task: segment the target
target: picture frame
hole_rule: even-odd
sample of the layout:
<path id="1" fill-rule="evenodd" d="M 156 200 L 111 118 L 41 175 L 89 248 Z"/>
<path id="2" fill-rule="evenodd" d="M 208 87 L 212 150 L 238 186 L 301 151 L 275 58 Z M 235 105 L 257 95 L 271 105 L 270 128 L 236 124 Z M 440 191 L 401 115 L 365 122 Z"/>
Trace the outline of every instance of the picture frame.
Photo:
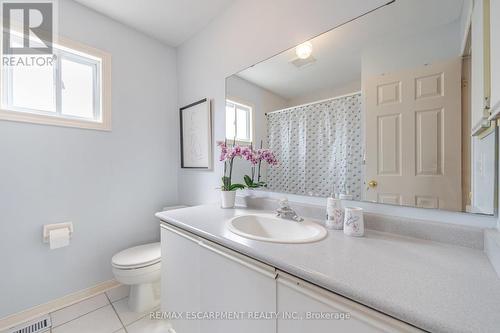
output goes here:
<path id="1" fill-rule="evenodd" d="M 181 159 L 181 168 L 186 169 L 203 169 L 208 170 L 212 169 L 212 127 L 211 104 L 209 98 L 205 98 L 180 108 L 180 137 Z"/>

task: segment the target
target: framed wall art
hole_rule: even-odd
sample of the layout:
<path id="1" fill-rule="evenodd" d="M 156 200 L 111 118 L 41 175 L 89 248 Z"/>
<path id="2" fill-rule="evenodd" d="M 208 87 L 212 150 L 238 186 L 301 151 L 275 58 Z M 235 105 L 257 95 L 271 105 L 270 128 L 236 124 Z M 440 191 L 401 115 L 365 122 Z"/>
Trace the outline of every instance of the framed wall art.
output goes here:
<path id="1" fill-rule="evenodd" d="M 191 169 L 212 169 L 212 125 L 210 101 L 207 97 L 201 100 L 180 108 L 180 132 L 181 154 L 181 167 Z"/>

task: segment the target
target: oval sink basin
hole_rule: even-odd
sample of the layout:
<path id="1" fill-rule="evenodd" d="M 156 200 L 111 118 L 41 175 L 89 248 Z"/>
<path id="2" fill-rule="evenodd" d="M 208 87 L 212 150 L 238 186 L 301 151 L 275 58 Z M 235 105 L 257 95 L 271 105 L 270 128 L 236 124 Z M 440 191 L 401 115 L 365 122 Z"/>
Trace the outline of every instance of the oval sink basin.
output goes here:
<path id="1" fill-rule="evenodd" d="M 271 214 L 255 214 L 250 215 L 244 215 L 235 217 L 228 221 L 227 226 L 230 231 L 240 236 L 251 239 L 270 242 L 287 243 L 305 243 L 317 241 L 323 239 L 327 233 L 326 229 L 320 225 L 306 220 L 299 222 L 278 218 Z"/>

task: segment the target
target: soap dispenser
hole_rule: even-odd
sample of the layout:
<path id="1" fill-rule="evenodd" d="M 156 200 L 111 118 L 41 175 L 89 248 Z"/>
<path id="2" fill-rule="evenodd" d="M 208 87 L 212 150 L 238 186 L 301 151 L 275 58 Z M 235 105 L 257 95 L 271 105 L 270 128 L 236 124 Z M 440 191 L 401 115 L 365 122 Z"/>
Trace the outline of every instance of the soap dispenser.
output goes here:
<path id="1" fill-rule="evenodd" d="M 344 212 L 341 205 L 341 199 L 335 198 L 333 192 L 330 197 L 327 198 L 327 201 L 326 212 L 327 210 L 325 226 L 330 229 L 339 230 L 343 230 L 344 220 Z"/>

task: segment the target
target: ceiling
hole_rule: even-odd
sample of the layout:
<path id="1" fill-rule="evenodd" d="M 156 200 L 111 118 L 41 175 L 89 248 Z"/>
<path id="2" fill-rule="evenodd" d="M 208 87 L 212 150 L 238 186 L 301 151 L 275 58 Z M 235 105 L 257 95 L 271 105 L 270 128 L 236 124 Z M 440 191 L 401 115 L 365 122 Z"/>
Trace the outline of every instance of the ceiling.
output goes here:
<path id="1" fill-rule="evenodd" d="M 235 0 L 118 0 L 74 0 L 105 15 L 134 28 L 167 44 L 174 47 L 180 45 L 206 26 L 209 22 L 230 5 Z"/>
<path id="2" fill-rule="evenodd" d="M 450 48 L 449 53 L 455 52 L 457 56 L 460 48 L 459 28 L 464 0 L 398 0 L 392 4 L 338 28 L 323 34 L 311 40 L 313 47 L 312 55 L 317 61 L 299 69 L 289 62 L 296 58 L 294 47 L 274 57 L 253 66 L 236 75 L 272 92 L 286 99 L 290 99 L 307 96 L 321 90 L 338 88 L 361 80 L 362 58 L 367 55 L 369 50 L 378 48 L 382 45 L 393 45 L 395 41 L 403 41 L 407 43 L 417 36 L 433 35 L 447 27 L 451 27 L 451 33 L 456 35 L 452 42 L 447 38 L 442 38 L 448 41 L 435 47 L 435 53 L 443 53 L 442 48 Z M 431 54 L 434 50 L 427 50 Z"/>

